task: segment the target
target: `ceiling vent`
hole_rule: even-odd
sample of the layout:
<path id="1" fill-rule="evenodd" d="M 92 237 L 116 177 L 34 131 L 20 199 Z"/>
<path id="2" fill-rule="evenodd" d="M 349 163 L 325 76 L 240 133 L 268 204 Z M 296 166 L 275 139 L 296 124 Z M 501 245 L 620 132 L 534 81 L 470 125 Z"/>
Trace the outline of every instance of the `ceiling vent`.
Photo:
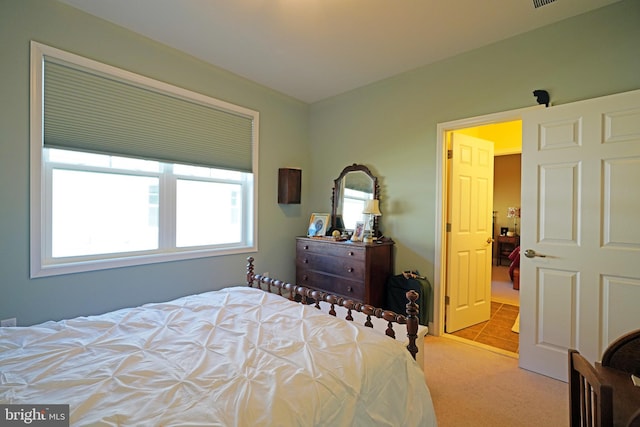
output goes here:
<path id="1" fill-rule="evenodd" d="M 557 0 L 533 0 L 534 7 L 537 8 L 547 5 Z"/>

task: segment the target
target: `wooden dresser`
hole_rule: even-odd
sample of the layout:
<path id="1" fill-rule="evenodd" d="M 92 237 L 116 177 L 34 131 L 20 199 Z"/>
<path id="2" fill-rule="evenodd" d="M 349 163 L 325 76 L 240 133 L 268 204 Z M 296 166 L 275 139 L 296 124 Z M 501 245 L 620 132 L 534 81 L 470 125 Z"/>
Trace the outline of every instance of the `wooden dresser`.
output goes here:
<path id="1" fill-rule="evenodd" d="M 297 237 L 296 252 L 296 284 L 336 294 L 350 299 L 379 307 L 383 306 L 385 283 L 393 273 L 393 248 L 394 244 L 391 240 L 380 243 L 367 244 L 360 242 L 338 241 L 331 239 L 319 238 Z"/>
<path id="2" fill-rule="evenodd" d="M 497 256 L 496 265 L 500 267 L 503 263 L 503 259 L 507 260 L 509 265 L 510 261 L 508 257 L 515 248 L 519 246 L 520 242 L 520 236 L 503 236 L 501 235 L 496 237 L 497 247 Z"/>

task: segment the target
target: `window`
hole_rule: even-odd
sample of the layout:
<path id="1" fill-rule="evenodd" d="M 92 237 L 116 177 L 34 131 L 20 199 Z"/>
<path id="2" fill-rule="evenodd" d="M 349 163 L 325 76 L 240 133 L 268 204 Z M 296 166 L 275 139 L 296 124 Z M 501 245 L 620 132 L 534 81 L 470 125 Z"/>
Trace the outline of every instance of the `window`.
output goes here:
<path id="1" fill-rule="evenodd" d="M 39 44 L 32 41 L 31 202 L 31 276 L 35 277 L 251 251 L 256 249 L 255 204 L 257 185 L 253 178 L 257 162 L 257 113 Z"/>
<path id="2" fill-rule="evenodd" d="M 364 221 L 364 216 L 363 212 L 367 200 L 371 199 L 371 193 L 347 188 L 344 189 L 343 212 L 343 221 L 346 229 L 355 229 L 356 221 Z"/>

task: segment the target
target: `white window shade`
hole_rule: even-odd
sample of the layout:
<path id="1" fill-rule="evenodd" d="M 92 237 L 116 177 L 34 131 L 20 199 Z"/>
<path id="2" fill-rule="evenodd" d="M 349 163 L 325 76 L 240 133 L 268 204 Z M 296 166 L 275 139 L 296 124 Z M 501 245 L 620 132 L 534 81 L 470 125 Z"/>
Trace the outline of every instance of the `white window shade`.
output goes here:
<path id="1" fill-rule="evenodd" d="M 81 66 L 44 56 L 44 146 L 50 148 L 60 148 L 219 168 L 248 172 L 252 172 L 254 117 L 227 110 L 127 81 L 118 79 Z"/>

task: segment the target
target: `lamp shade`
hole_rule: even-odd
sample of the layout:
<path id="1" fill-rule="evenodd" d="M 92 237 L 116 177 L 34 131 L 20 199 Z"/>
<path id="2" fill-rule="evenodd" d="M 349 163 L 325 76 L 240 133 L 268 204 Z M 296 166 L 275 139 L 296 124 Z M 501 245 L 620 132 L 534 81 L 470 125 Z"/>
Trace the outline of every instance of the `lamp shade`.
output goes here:
<path id="1" fill-rule="evenodd" d="M 377 199 L 366 200 L 365 206 L 363 212 L 363 214 L 367 214 L 375 216 L 380 216 L 382 215 L 379 209 L 379 200 Z"/>
<path id="2" fill-rule="evenodd" d="M 510 218 L 516 218 L 520 217 L 520 208 L 518 207 L 508 207 L 507 210 L 507 217 Z"/>

